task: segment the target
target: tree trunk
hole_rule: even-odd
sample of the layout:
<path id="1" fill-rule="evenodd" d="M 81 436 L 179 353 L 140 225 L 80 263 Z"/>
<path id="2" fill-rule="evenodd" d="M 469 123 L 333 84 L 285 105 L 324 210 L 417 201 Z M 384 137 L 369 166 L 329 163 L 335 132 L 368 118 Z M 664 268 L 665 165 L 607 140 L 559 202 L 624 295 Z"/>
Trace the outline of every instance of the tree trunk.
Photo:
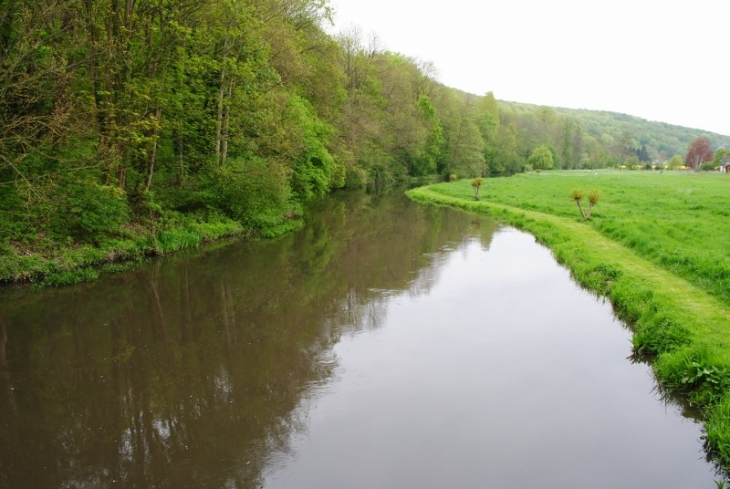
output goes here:
<path id="1" fill-rule="evenodd" d="M 147 179 L 145 188 L 145 192 L 149 192 L 153 178 L 158 142 L 159 121 L 161 116 L 162 109 L 158 105 L 155 115 L 156 123 L 152 132 L 153 146 L 148 157 L 148 162 L 149 160 Z"/>
<path id="2" fill-rule="evenodd" d="M 224 39 L 224 43 L 222 52 L 221 69 L 219 84 L 218 102 L 216 124 L 216 134 L 215 149 L 216 165 L 221 163 L 222 140 L 224 109 L 224 103 L 226 88 L 226 60 L 228 49 L 228 35 Z"/>
<path id="3" fill-rule="evenodd" d="M 223 124 L 222 135 L 222 147 L 220 165 L 223 166 L 227 162 L 229 122 L 230 118 L 230 108 L 227 104 L 224 110 Z M 232 78 L 228 80 L 227 95 L 229 101 L 232 95 L 233 82 Z"/>

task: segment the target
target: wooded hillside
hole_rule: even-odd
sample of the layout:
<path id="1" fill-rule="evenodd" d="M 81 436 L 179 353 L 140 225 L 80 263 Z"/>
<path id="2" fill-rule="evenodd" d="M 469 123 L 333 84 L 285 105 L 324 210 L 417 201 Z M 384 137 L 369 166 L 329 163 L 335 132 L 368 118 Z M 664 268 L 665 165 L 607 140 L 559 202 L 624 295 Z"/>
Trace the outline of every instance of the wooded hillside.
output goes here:
<path id="1" fill-rule="evenodd" d="M 627 139 L 630 146 L 636 151 L 641 151 L 642 146 L 646 150 L 651 160 L 662 163 L 675 155 L 685 156 L 690 143 L 698 137 L 707 138 L 715 148 L 722 144 L 730 144 L 730 136 L 656 121 L 652 121 L 621 113 L 583 109 L 552 108 L 556 114 L 566 117 L 575 119 L 585 133 L 600 141 L 609 148 L 613 147 L 623 139 Z M 542 110 L 539 106 L 521 103 L 500 101 L 500 109 L 524 115 L 537 114 Z"/>

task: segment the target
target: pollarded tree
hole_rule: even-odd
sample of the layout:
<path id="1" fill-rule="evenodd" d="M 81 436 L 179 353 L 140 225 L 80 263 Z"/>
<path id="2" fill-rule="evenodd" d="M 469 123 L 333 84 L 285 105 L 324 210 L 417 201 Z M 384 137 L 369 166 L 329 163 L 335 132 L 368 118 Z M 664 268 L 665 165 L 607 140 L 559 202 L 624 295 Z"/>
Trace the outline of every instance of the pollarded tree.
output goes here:
<path id="1" fill-rule="evenodd" d="M 477 177 L 471 181 L 471 185 L 474 189 L 475 195 L 474 193 L 475 199 L 475 200 L 479 200 L 478 193 L 479 195 L 479 190 L 484 180 L 482 177 Z"/>
<path id="2" fill-rule="evenodd" d="M 697 170 L 701 168 L 702 164 L 713 160 L 714 154 L 711 148 L 709 139 L 705 137 L 698 137 L 690 143 L 687 155 L 685 159 L 687 166 Z"/>

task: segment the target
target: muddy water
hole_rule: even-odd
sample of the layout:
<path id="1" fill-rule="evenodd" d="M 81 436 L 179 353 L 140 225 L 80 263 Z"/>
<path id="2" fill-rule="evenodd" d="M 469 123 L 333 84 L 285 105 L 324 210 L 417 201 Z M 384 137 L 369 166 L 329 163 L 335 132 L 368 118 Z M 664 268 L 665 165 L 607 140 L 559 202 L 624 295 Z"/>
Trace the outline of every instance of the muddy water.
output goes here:
<path id="1" fill-rule="evenodd" d="M 465 214 L 412 204 L 396 194 L 380 198 L 348 193 L 314 206 L 304 230 L 272 242 L 244 243 L 175 256 L 93 284 L 55 290 L 5 289 L 0 297 L 0 488 L 45 487 L 494 488 L 526 487 L 563 488 L 713 488 L 713 468 L 703 460 L 700 426 L 657 398 L 649 367 L 629 361 L 630 335 L 604 302 L 579 288 L 549 254 L 528 235 Z"/>

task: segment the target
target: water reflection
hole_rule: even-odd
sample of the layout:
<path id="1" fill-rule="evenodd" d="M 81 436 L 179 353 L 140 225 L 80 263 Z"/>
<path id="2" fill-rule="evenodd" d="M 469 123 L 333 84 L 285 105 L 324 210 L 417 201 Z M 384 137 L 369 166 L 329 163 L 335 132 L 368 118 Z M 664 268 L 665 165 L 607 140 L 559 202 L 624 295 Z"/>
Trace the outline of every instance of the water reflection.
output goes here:
<path id="1" fill-rule="evenodd" d="M 360 335 L 344 335 L 333 348 L 340 361 L 333 384 L 300 408 L 308 416 L 307 433 L 292 439 L 292 456 L 283 457 L 267 469 L 264 487 L 274 489 L 309 487 L 365 488 L 376 487 L 421 488 L 543 487 L 578 488 L 714 488 L 711 467 L 700 460 L 699 427 L 661 404 L 651 393 L 653 381 L 649 367 L 625 360 L 631 350 L 629 334 L 612 316 L 610 305 L 580 289 L 531 236 L 506 229 L 496 234 L 487 253 L 473 239 L 450 245 L 451 252 L 439 254 L 421 273 L 428 276 L 434 266 L 440 276 L 424 300 L 412 300 L 408 291 L 388 294 L 386 321 L 379 330 Z"/>
<path id="2" fill-rule="evenodd" d="M 488 248 L 495 226 L 491 221 L 475 221 L 469 216 L 438 208 L 417 206 L 400 197 L 374 197 L 351 193 L 316 205 L 303 231 L 272 242 L 238 244 L 211 252 L 179 254 L 137 271 L 72 288 L 54 290 L 6 289 L 0 301 L 0 487 L 260 487 L 264 470 L 282 453 L 290 453 L 293 436 L 307 426 L 306 409 L 300 408 L 334 375 L 338 365 L 332 349 L 346 331 L 375 330 L 383 324 L 392 294 L 406 290 L 412 297 L 427 293 L 437 281 L 443 251 L 471 238 Z"/>

